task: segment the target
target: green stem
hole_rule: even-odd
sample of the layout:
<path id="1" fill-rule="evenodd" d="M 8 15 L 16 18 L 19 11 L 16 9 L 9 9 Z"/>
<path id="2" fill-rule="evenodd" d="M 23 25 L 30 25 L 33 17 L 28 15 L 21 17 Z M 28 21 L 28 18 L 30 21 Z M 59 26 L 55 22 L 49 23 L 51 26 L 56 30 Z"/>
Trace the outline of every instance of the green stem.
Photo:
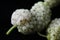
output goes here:
<path id="1" fill-rule="evenodd" d="M 6 33 L 6 35 L 9 35 L 12 30 L 18 26 L 16 25 L 12 26 Z"/>
<path id="2" fill-rule="evenodd" d="M 37 32 L 39 36 L 41 36 L 47 38 L 47 36 L 42 34 L 38 32 Z"/>

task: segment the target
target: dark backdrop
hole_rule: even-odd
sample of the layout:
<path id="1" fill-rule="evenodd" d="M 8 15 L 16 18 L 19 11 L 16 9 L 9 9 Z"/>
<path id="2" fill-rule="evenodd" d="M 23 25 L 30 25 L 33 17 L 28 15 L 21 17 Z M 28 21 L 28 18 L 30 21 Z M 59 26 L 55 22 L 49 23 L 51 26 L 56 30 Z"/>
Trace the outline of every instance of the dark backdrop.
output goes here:
<path id="1" fill-rule="evenodd" d="M 34 3 L 38 2 L 39 1 L 44 1 L 42 0 L 18 0 L 20 1 L 16 0 L 12 1 L 8 0 L 6 1 L 0 1 L 0 40 L 48 40 L 46 38 L 42 37 L 40 37 L 37 33 L 33 34 L 25 35 L 22 34 L 17 31 L 17 28 L 12 31 L 10 35 L 7 36 L 6 33 L 5 35 L 6 31 L 13 25 L 9 22 L 11 22 L 11 16 L 14 10 L 15 11 L 17 9 L 23 8 L 26 9 L 30 9 Z M 60 17 L 59 13 L 60 15 L 60 5 L 58 6 L 57 6 L 52 9 L 50 10 L 52 10 L 52 14 L 53 14 L 51 18 L 51 20 L 55 18 L 59 18 Z M 42 31 L 43 34 L 46 34 L 44 33 L 46 32 Z"/>

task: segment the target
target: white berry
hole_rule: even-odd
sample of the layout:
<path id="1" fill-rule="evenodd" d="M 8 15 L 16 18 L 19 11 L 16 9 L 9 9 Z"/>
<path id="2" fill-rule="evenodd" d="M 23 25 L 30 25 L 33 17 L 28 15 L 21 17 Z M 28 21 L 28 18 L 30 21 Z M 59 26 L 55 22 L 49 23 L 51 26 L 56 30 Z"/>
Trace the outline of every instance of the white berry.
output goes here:
<path id="1" fill-rule="evenodd" d="M 18 32 L 20 32 L 24 34 L 29 34 L 35 32 L 36 28 L 35 27 L 36 24 L 35 17 L 32 16 L 34 15 L 30 14 L 32 13 L 28 11 L 30 10 L 24 9 L 19 9 L 14 12 L 13 13 L 11 19 L 11 23 L 14 25 L 19 25 L 17 26 Z"/>
<path id="2" fill-rule="evenodd" d="M 49 28 L 47 30 L 48 34 L 47 35 L 48 40 L 60 40 L 60 18 L 55 18 L 57 19 L 53 20 L 49 26 Z"/>
<path id="3" fill-rule="evenodd" d="M 37 30 L 35 31 L 40 31 L 44 29 L 45 27 L 46 29 L 45 25 L 46 27 L 50 21 L 51 16 L 51 12 L 48 6 L 45 5 L 44 2 L 40 2 L 42 1 L 39 2 L 34 4 L 34 6 L 32 6 L 31 10 L 30 10 L 33 15 L 35 15 L 36 19 L 37 29 L 36 27 Z"/>

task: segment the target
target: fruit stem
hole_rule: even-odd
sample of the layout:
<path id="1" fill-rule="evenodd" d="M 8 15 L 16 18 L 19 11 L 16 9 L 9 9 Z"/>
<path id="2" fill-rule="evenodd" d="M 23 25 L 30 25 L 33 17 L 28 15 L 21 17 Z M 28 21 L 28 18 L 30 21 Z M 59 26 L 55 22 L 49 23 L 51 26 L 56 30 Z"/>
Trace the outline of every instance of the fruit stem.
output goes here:
<path id="1" fill-rule="evenodd" d="M 18 26 L 16 25 L 12 26 L 6 33 L 6 35 L 9 35 L 12 30 Z"/>
<path id="2" fill-rule="evenodd" d="M 38 35 L 43 37 L 47 38 L 47 36 L 42 34 L 38 32 Z"/>

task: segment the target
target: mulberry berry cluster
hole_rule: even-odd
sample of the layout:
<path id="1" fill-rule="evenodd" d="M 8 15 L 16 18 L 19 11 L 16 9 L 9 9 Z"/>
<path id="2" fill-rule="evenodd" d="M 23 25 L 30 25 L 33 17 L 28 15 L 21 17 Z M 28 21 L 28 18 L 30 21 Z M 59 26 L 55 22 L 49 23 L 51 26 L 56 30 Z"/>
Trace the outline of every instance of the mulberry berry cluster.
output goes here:
<path id="1" fill-rule="evenodd" d="M 44 0 L 44 2 L 40 1 L 34 4 L 30 10 L 26 9 L 18 9 L 14 11 L 11 17 L 11 23 L 13 26 L 6 32 L 7 36 L 13 29 L 17 27 L 18 31 L 19 32 L 26 35 L 29 34 L 37 32 L 41 32 L 44 28 L 46 28 L 49 23 L 50 21 L 51 23 L 48 28 L 47 31 L 47 36 L 46 36 L 48 40 L 60 40 L 60 30 L 59 32 L 60 26 L 60 22 L 59 24 L 60 20 L 60 19 L 57 19 L 57 18 L 51 22 L 51 17 L 52 13 L 50 9 L 51 8 L 52 8 L 59 4 L 60 1 L 58 0 Z M 39 36 L 44 36 L 42 34 Z"/>

